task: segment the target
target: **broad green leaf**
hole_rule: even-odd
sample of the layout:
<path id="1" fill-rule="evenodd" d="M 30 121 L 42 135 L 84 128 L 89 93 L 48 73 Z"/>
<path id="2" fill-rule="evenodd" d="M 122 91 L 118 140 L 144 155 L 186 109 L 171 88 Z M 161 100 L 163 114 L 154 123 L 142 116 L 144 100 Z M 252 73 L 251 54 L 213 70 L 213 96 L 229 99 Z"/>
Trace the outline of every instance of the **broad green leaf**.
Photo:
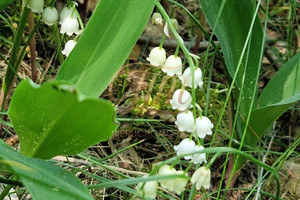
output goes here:
<path id="1" fill-rule="evenodd" d="M 8 112 L 9 117 L 15 130 L 19 136 L 21 147 L 21 152 L 25 155 L 31 157 L 45 158 L 46 159 L 58 155 L 73 155 L 82 151 L 92 145 L 104 140 L 108 140 L 117 126 L 115 122 L 115 113 L 114 108 L 111 103 L 103 99 L 91 98 L 87 98 L 83 96 L 79 96 L 73 86 L 62 81 L 50 82 L 45 83 L 41 86 L 35 84 L 28 79 L 21 82 L 13 94 Z"/>
<path id="2" fill-rule="evenodd" d="M 14 0 L 0 0 L 0 12 L 7 7 L 10 3 L 14 2 Z"/>
<path id="3" fill-rule="evenodd" d="M 238 64 L 250 27 L 253 17 L 254 9 L 253 0 L 243 0 L 239 1 L 231 0 L 225 0 L 226 2 L 216 27 L 215 33 L 220 43 L 224 56 L 227 69 L 230 75 L 233 77 L 236 71 Z M 243 57 L 242 63 L 240 67 L 236 81 L 236 85 L 240 88 L 242 87 L 242 79 L 245 69 L 246 71 L 240 112 L 243 116 L 247 116 L 254 90 L 255 85 L 257 81 L 256 78 L 259 71 L 260 55 L 260 51 L 262 44 L 263 33 L 261 24 L 259 19 L 257 16 L 252 30 L 252 35 L 246 51 Z M 221 0 L 199 0 L 206 17 L 211 27 L 215 26 L 216 21 L 222 2 Z"/>
<path id="4" fill-rule="evenodd" d="M 92 16 L 83 34 L 80 38 L 76 46 L 70 55 L 65 61 L 58 72 L 56 79 L 59 80 L 65 80 L 74 84 L 84 95 L 97 97 L 104 91 L 114 75 L 121 67 L 130 53 L 134 45 L 144 29 L 149 19 L 155 4 L 156 0 L 120 0 L 116 1 L 108 0 L 102 0 L 97 7 Z"/>
<path id="5" fill-rule="evenodd" d="M 80 199 L 85 200 L 91 200 L 93 199 L 88 190 L 75 175 L 70 172 L 64 170 L 57 166 L 53 165 L 46 161 L 34 158 L 29 158 L 22 155 L 17 152 L 10 147 L 1 140 L 0 141 L 0 164 L 5 164 L 12 170 L 15 175 L 17 175 L 28 190 L 34 199 L 39 200 L 45 199 L 50 200 L 76 200 Z"/>
<path id="6" fill-rule="evenodd" d="M 270 106 L 259 109 L 252 111 L 251 116 L 249 123 L 249 127 L 246 134 L 245 139 L 245 143 L 252 146 L 256 144 L 260 139 L 263 134 L 271 127 L 275 120 L 276 120 L 292 105 L 290 104 L 283 104 L 285 105 Z"/>
<path id="7" fill-rule="evenodd" d="M 282 105 L 292 103 L 300 100 L 300 66 L 299 68 L 300 62 L 300 52 L 297 54 L 282 67 L 270 81 L 264 89 L 261 94 L 259 100 L 259 107 L 262 108 L 267 106 L 278 105 Z"/>
<path id="8" fill-rule="evenodd" d="M 293 103 L 300 100 L 300 53 L 298 53 L 282 67 L 270 81 L 264 89 L 261 94 L 259 100 L 260 108 L 253 111 L 251 115 L 250 123 L 249 124 L 250 128 L 247 133 L 246 138 L 246 143 L 252 145 L 256 144 L 260 137 L 270 128 L 274 121 L 278 119 Z"/>

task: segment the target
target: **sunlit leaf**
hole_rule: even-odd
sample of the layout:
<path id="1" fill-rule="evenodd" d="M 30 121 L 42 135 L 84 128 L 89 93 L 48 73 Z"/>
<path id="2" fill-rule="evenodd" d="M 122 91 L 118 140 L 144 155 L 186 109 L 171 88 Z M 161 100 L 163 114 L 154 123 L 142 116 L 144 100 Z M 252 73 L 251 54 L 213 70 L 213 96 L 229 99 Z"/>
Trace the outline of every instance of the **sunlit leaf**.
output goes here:
<path id="1" fill-rule="evenodd" d="M 156 0 L 120 0 L 116 1 L 106 0 L 102 0 L 97 7 L 92 16 L 83 34 L 80 38 L 76 46 L 70 55 L 65 61 L 58 72 L 56 79 L 59 80 L 66 80 L 74 84 L 84 95 L 97 97 L 103 92 L 110 82 L 115 73 L 121 68 L 132 49 L 145 27 L 149 19 L 155 4 Z"/>
<path id="2" fill-rule="evenodd" d="M 82 151 L 92 145 L 104 140 L 108 140 L 117 126 L 115 122 L 115 113 L 113 105 L 106 100 L 94 98 L 88 98 L 78 95 L 75 89 L 72 85 L 59 81 L 55 82 L 48 82 L 40 86 L 27 79 L 20 83 L 13 95 L 8 112 L 9 117 L 15 130 L 19 136 L 21 147 L 21 152 L 26 156 L 42 158 L 50 158 L 57 155 L 73 155 Z"/>

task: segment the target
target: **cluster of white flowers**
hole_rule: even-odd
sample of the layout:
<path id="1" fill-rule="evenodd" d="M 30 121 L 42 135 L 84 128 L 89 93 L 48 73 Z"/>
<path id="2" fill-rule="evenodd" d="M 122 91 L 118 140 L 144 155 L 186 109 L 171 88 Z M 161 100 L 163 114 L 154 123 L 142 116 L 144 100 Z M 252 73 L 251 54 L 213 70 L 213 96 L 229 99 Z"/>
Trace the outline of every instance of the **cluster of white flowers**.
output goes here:
<path id="1" fill-rule="evenodd" d="M 168 76 L 181 75 L 182 75 L 182 62 L 181 58 L 176 55 L 170 55 L 167 59 L 166 56 L 166 51 L 161 47 L 156 47 L 152 49 L 149 55 L 150 56 L 146 58 L 150 63 L 151 65 L 158 66 L 162 67 L 162 71 L 166 73 L 167 73 Z"/>
<path id="2" fill-rule="evenodd" d="M 209 189 L 210 187 L 211 172 L 210 169 L 204 166 L 201 167 L 195 171 L 191 178 L 189 176 L 185 171 L 181 170 L 177 170 L 173 167 L 169 165 L 164 165 L 159 168 L 158 175 L 165 175 L 169 176 L 174 175 L 180 175 L 184 176 L 184 178 L 178 177 L 179 178 L 166 179 L 158 181 L 149 181 L 145 183 L 139 183 L 136 187 L 137 192 L 144 197 L 152 199 L 155 199 L 157 192 L 159 183 L 161 187 L 166 189 L 179 195 L 184 191 L 189 179 L 191 179 L 190 180 L 192 184 L 196 184 L 196 188 L 198 191 L 202 187 L 205 189 Z"/>
<path id="3" fill-rule="evenodd" d="M 183 67 L 181 58 L 177 54 L 178 52 L 166 58 L 166 52 L 160 44 L 160 47 L 156 47 L 151 50 L 147 59 L 151 65 L 160 66 L 165 73 L 169 76 L 177 75 L 182 84 L 182 88 L 175 91 L 171 100 L 170 101 L 172 108 L 179 111 L 177 115 L 175 123 L 177 126 L 180 132 L 184 132 L 191 133 L 190 137 L 182 140 L 179 144 L 174 146 L 177 156 L 183 156 L 183 159 L 187 160 L 191 163 L 198 164 L 206 163 L 206 153 L 197 153 L 205 148 L 200 143 L 200 139 L 204 139 L 208 135 L 212 134 L 213 125 L 210 119 L 206 116 L 202 116 L 201 109 L 198 104 L 193 105 L 192 95 L 184 88 L 186 87 L 194 89 L 202 88 L 203 84 L 202 77 L 202 72 L 200 68 L 196 67 L 193 74 L 191 67 L 186 68 L 182 74 Z M 189 177 L 187 172 L 181 170 L 177 171 L 175 168 L 168 165 L 164 165 L 159 169 L 158 174 L 161 175 L 184 175 L 188 178 L 178 178 L 159 181 L 161 186 L 166 189 L 179 195 L 185 190 Z M 200 188 L 209 189 L 210 185 L 211 173 L 210 169 L 205 166 L 202 166 L 194 172 L 191 178 L 191 183 L 196 185 L 196 189 L 202 189 Z M 157 186 L 155 190 L 151 190 L 151 195 L 146 195 L 147 186 L 142 189 L 138 186 L 139 190 L 143 190 L 140 193 L 150 198 L 156 198 Z M 152 22 L 155 24 L 162 24 L 162 17 L 158 12 L 152 15 Z M 200 110 L 200 116 L 196 117 L 190 109 L 194 106 Z M 169 36 L 168 26 L 166 25 L 164 29 L 165 35 Z M 179 26 L 176 20 L 172 19 L 172 24 Z M 193 136 L 196 138 L 197 144 L 193 141 Z M 194 84 L 192 81 L 194 75 Z"/>
<path id="4" fill-rule="evenodd" d="M 171 166 L 169 165 L 163 165 L 163 166 L 159 168 L 158 175 L 183 175 L 186 177 L 184 178 L 180 178 L 168 179 L 159 181 L 160 185 L 164 188 L 179 195 L 184 191 L 186 186 L 188 182 L 189 177 L 187 173 L 181 170 L 177 170 Z M 144 184 L 144 187 L 142 187 L 143 183 L 139 183 L 136 188 L 136 189 L 140 195 L 153 199 L 156 198 L 156 194 L 158 187 L 158 182 L 156 181 L 149 181 Z"/>
<path id="5" fill-rule="evenodd" d="M 62 34 L 66 33 L 68 36 L 72 36 L 74 34 L 79 34 L 82 32 L 79 28 L 79 23 L 76 9 L 73 5 L 76 5 L 75 1 L 72 6 L 68 6 L 63 8 L 59 15 L 57 9 L 53 6 L 49 6 L 44 9 L 44 0 L 28 0 L 27 5 L 27 6 L 32 12 L 37 13 L 42 13 L 42 21 L 49 26 L 51 26 L 57 23 L 58 22 L 58 18 L 60 17 L 59 23 L 61 26 L 60 33 Z M 62 52 L 65 56 L 68 56 L 71 52 L 75 46 L 77 42 L 74 40 L 70 40 L 66 43 L 65 48 Z"/>

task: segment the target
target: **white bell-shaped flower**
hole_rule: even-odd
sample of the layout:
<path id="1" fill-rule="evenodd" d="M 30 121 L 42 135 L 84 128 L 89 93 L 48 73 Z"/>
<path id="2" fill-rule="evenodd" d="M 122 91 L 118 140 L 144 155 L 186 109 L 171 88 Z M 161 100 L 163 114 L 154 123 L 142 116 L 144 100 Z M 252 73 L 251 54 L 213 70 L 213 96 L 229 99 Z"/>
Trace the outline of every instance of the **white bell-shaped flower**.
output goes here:
<path id="1" fill-rule="evenodd" d="M 169 188 L 169 190 L 178 194 L 179 195 L 184 191 L 187 184 L 188 180 L 187 178 L 176 178 L 175 180 L 174 178 L 173 184 L 171 188 Z M 176 173 L 176 174 L 181 175 L 186 175 L 188 178 L 188 175 L 181 170 L 178 170 Z"/>
<path id="2" fill-rule="evenodd" d="M 182 62 L 181 58 L 177 56 L 172 55 L 170 56 L 166 59 L 165 63 L 162 68 L 162 71 L 166 73 L 167 73 L 168 76 L 174 76 L 175 74 L 178 75 L 182 75 Z"/>
<path id="3" fill-rule="evenodd" d="M 75 12 L 75 9 L 72 7 L 64 7 L 61 12 L 60 15 L 60 19 L 59 24 L 62 24 L 65 18 L 71 16 L 75 18 L 77 18 L 77 16 Z"/>
<path id="4" fill-rule="evenodd" d="M 37 13 L 41 13 L 43 10 L 44 4 L 44 0 L 28 0 L 27 7 L 28 8 L 32 10 L 30 11 Z"/>
<path id="5" fill-rule="evenodd" d="M 166 52 L 163 48 L 157 47 L 156 47 L 152 49 L 149 55 L 150 56 L 145 59 L 150 62 L 151 65 L 158 66 L 163 66 L 164 62 L 165 64 L 166 58 Z"/>
<path id="6" fill-rule="evenodd" d="M 202 164 L 204 161 L 204 163 L 208 162 L 206 160 L 206 154 L 204 153 L 196 153 L 198 154 L 193 154 L 193 156 L 191 162 L 195 164 Z M 196 152 L 204 149 L 204 147 L 202 146 L 198 146 L 198 144 L 195 148 L 194 152 Z"/>
<path id="7" fill-rule="evenodd" d="M 157 12 L 153 14 L 151 20 L 153 24 L 157 25 L 159 25 L 157 24 L 162 25 L 163 20 L 161 14 Z"/>
<path id="8" fill-rule="evenodd" d="M 186 138 L 182 140 L 179 144 L 174 146 L 174 149 L 177 155 L 178 156 L 187 154 L 191 154 L 191 153 L 195 152 L 195 148 L 196 146 L 194 141 L 193 140 L 189 140 L 189 138 Z M 188 155 L 184 156 L 184 158 L 185 160 L 189 160 L 193 158 L 193 155 Z"/>
<path id="9" fill-rule="evenodd" d="M 188 109 L 192 102 L 192 98 L 189 92 L 185 90 L 184 90 L 179 89 L 175 91 L 171 100 L 170 101 L 171 106 L 172 104 L 172 109 L 177 109 L 181 111 L 187 110 Z"/>
<path id="10" fill-rule="evenodd" d="M 211 123 L 210 119 L 204 116 L 203 115 L 201 119 L 199 116 L 196 120 L 196 132 L 199 138 L 205 138 L 206 135 L 211 135 L 212 133 L 212 129 L 214 125 Z"/>
<path id="11" fill-rule="evenodd" d="M 196 170 L 195 173 L 192 175 L 191 180 L 192 184 L 195 184 L 196 182 L 196 189 L 199 190 L 203 186 L 204 189 L 209 189 L 210 187 L 211 176 L 211 172 L 210 169 L 204 166 L 203 166 Z"/>
<path id="12" fill-rule="evenodd" d="M 156 195 L 158 187 L 158 182 L 156 181 L 151 181 L 144 183 L 138 183 L 137 187 L 136 188 L 136 189 L 138 192 L 140 194 L 144 197 L 152 199 L 155 199 L 156 197 Z M 142 185 L 144 184 L 144 186 Z"/>
<path id="13" fill-rule="evenodd" d="M 77 42 L 73 40 L 69 40 L 65 45 L 65 47 L 63 51 L 62 50 L 62 54 L 64 54 L 67 58 L 71 52 L 77 43 Z"/>
<path id="14" fill-rule="evenodd" d="M 192 88 L 192 72 L 190 67 L 188 67 L 184 72 L 182 76 L 179 77 L 180 81 L 181 79 L 182 84 L 191 88 Z M 199 86 L 201 89 L 203 85 L 202 76 L 202 72 L 200 68 L 197 68 L 194 73 L 194 87 L 197 88 Z"/>
<path id="15" fill-rule="evenodd" d="M 70 36 L 75 33 L 75 34 L 79 34 L 80 32 L 79 27 L 79 23 L 76 17 L 71 16 L 67 16 L 63 21 L 61 27 L 60 33 L 64 34 L 65 33 Z"/>
<path id="16" fill-rule="evenodd" d="M 58 18 L 58 13 L 56 8 L 54 7 L 48 7 L 44 9 L 42 15 L 42 19 L 47 25 L 51 26 L 57 22 Z"/>
<path id="17" fill-rule="evenodd" d="M 193 131 L 194 125 L 194 117 L 192 112 L 188 110 L 187 111 L 181 112 L 177 114 L 177 120 L 175 122 L 176 126 L 177 125 L 180 132 L 184 132 L 185 131 L 191 133 Z"/>
<path id="18" fill-rule="evenodd" d="M 161 167 L 160 168 L 158 172 L 158 175 L 172 175 L 176 174 L 176 169 L 175 169 L 169 165 L 164 165 Z M 167 189 L 169 188 L 173 188 L 173 184 L 174 180 L 172 179 L 167 179 L 159 181 L 162 187 Z"/>

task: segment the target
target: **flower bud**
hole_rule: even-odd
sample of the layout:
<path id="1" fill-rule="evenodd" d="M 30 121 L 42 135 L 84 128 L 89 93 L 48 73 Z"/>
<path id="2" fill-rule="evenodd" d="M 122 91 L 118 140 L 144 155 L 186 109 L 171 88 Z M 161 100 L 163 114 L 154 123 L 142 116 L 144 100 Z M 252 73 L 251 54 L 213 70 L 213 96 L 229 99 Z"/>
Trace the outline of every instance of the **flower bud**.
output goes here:
<path id="1" fill-rule="evenodd" d="M 166 60 L 166 52 L 163 48 L 157 47 L 156 47 L 152 49 L 149 55 L 150 56 L 145 59 L 150 62 L 151 65 L 158 66 L 163 66 L 163 65 Z"/>
<path id="2" fill-rule="evenodd" d="M 138 192 L 140 194 L 144 197 L 152 199 L 155 199 L 156 198 L 156 194 L 158 187 L 158 182 L 156 181 L 150 181 L 145 183 L 138 183 L 137 187 L 136 188 L 136 189 Z"/>
<path id="3" fill-rule="evenodd" d="M 27 7 L 28 8 L 32 10 L 30 11 L 37 13 L 41 13 L 43 10 L 44 4 L 44 0 L 28 0 Z"/>
<path id="4" fill-rule="evenodd" d="M 175 122 L 176 126 L 177 125 L 180 132 L 184 132 L 185 131 L 191 133 L 193 131 L 194 125 L 194 117 L 192 112 L 188 110 L 187 111 L 178 113 L 177 116 L 177 120 Z"/>
<path id="5" fill-rule="evenodd" d="M 178 156 L 187 154 L 191 154 L 191 153 L 195 152 L 195 148 L 196 146 L 194 141 L 193 140 L 189 140 L 189 138 L 186 138 L 182 140 L 179 144 L 174 146 L 174 150 L 176 151 L 177 155 Z M 185 161 L 186 160 L 189 160 L 193 158 L 193 155 L 188 155 L 184 156 Z"/>
<path id="6" fill-rule="evenodd" d="M 195 172 L 192 176 L 191 180 L 192 184 L 195 184 L 196 182 L 196 189 L 199 190 L 203 186 L 204 189 L 209 189 L 210 185 L 211 176 L 211 172 L 210 169 L 203 166 L 204 167 L 201 167 L 197 170 Z"/>
<path id="7" fill-rule="evenodd" d="M 77 34 L 81 33 L 80 32 L 79 27 L 79 23 L 76 17 L 68 16 L 63 20 L 61 27 L 60 33 L 64 34 L 65 33 L 70 36 L 74 33 Z"/>
<path id="8" fill-rule="evenodd" d="M 48 7 L 44 9 L 42 15 L 42 19 L 48 26 L 52 26 L 58 19 L 58 13 L 55 7 Z"/>
<path id="9" fill-rule="evenodd" d="M 202 164 L 204 161 L 204 163 L 208 162 L 206 160 L 206 154 L 204 153 L 196 153 L 198 154 L 193 154 L 193 156 L 191 162 L 195 164 Z M 194 152 L 196 152 L 204 149 L 204 147 L 202 146 L 197 146 L 199 145 L 195 146 L 195 148 Z"/>
<path id="10" fill-rule="evenodd" d="M 203 138 L 207 135 L 211 135 L 212 133 L 213 124 L 211 123 L 210 119 L 204 116 L 203 115 L 201 119 L 199 116 L 196 120 L 196 131 L 199 138 Z"/>
<path id="11" fill-rule="evenodd" d="M 63 51 L 62 50 L 62 54 L 64 54 L 67 58 L 71 52 L 77 43 L 77 42 L 73 40 L 69 40 L 65 45 L 65 47 Z"/>
<path id="12" fill-rule="evenodd" d="M 192 98 L 189 92 L 185 90 L 184 90 L 179 89 L 175 91 L 171 100 L 170 101 L 171 106 L 172 104 L 172 109 L 177 109 L 181 111 L 187 110 L 188 109 L 192 102 Z"/>
<path id="13" fill-rule="evenodd" d="M 190 67 L 188 67 L 184 72 L 182 76 L 179 77 L 180 81 L 181 79 L 182 84 L 188 87 L 192 88 L 192 72 Z M 197 68 L 194 73 L 194 87 L 197 88 L 199 86 L 201 89 L 203 85 L 202 76 L 202 72 L 200 68 Z"/>
<path id="14" fill-rule="evenodd" d="M 162 21 L 163 21 L 162 17 L 160 13 L 157 12 L 153 14 L 151 20 L 153 24 L 158 25 L 158 24 L 162 25 Z"/>
<path id="15" fill-rule="evenodd" d="M 168 57 L 165 62 L 164 66 L 162 67 L 162 71 L 166 73 L 167 73 L 168 76 L 180 75 L 182 74 L 182 62 L 181 58 L 177 56 L 172 55 Z"/>

